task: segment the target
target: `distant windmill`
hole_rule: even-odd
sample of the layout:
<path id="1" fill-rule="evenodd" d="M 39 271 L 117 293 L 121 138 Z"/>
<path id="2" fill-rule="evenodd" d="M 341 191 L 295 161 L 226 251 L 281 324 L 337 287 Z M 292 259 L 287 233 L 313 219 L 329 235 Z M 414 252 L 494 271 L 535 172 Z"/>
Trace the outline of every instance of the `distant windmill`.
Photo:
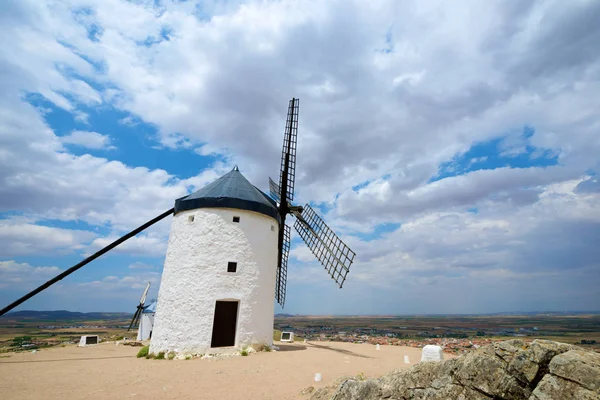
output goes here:
<path id="1" fill-rule="evenodd" d="M 133 326 L 137 324 L 137 323 L 141 318 L 142 312 L 143 312 L 146 299 L 151 284 L 149 281 L 143 293 L 139 303 L 131 321 L 128 331 L 130 331 L 132 327 Z"/>
<path id="2" fill-rule="evenodd" d="M 304 207 L 293 205 L 294 193 L 299 102 L 295 98 L 290 100 L 283 144 L 279 183 L 269 179 L 271 198 L 250 183 L 240 172 L 237 166 L 231 171 L 200 190 L 176 200 L 174 207 L 119 239 L 0 311 L 1 315 L 130 238 L 169 215 L 173 215 L 170 235 L 152 329 L 150 352 L 204 353 L 208 351 L 230 351 L 243 346 L 254 344 L 272 345 L 274 314 L 273 295 L 282 308 L 285 303 L 288 261 L 290 248 L 290 228 L 285 223 L 288 213 L 296 217 L 295 229 L 328 273 L 341 288 L 352 264 L 355 254 L 324 222 L 308 204 Z M 130 326 L 134 324 L 144 306 L 146 290 Z"/>

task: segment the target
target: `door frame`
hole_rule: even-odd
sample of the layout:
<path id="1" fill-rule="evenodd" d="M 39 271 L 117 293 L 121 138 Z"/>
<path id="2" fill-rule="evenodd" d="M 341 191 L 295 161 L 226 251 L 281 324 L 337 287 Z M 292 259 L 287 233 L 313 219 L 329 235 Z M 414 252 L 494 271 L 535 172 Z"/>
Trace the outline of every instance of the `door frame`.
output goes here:
<path id="1" fill-rule="evenodd" d="M 236 298 L 221 298 L 215 300 L 213 309 L 211 326 L 210 335 L 210 339 L 209 341 L 211 349 L 223 349 L 234 348 L 238 346 L 239 321 L 241 306 L 241 300 Z M 217 302 L 237 302 L 237 309 L 235 329 L 234 342 L 233 346 L 228 346 L 212 347 L 212 337 L 214 330 L 214 326 L 216 310 Z"/>

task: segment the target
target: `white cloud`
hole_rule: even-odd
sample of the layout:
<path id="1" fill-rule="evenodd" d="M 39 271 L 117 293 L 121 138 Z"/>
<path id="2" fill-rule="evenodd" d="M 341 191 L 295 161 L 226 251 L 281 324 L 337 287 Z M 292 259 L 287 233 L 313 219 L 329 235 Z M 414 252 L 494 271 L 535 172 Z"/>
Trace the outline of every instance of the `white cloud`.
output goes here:
<path id="1" fill-rule="evenodd" d="M 355 221 L 402 222 L 405 218 L 436 210 L 465 209 L 475 206 L 484 201 L 495 201 L 503 203 L 510 203 L 517 206 L 537 201 L 539 187 L 577 177 L 578 173 L 562 167 L 532 168 L 510 168 L 504 167 L 491 170 L 479 170 L 421 185 L 411 190 L 403 189 L 398 179 L 374 181 L 358 191 L 346 190 L 339 197 L 334 215 Z"/>
<path id="2" fill-rule="evenodd" d="M 103 149 L 110 150 L 117 148 L 110 144 L 111 140 L 110 136 L 101 134 L 96 132 L 82 131 L 74 131 L 69 134 L 61 137 L 60 139 L 62 143 L 75 145 L 90 149 Z"/>
<path id="3" fill-rule="evenodd" d="M 88 288 L 89 290 L 100 291 L 106 291 L 115 292 L 118 290 L 131 290 L 129 291 L 136 294 L 135 290 L 139 291 L 140 296 L 149 281 L 156 289 L 160 282 L 160 273 L 156 272 L 144 272 L 133 275 L 127 275 L 122 277 L 112 276 L 108 276 L 100 280 L 76 284 L 81 288 Z M 153 290 L 154 293 L 157 290 Z"/>
<path id="4" fill-rule="evenodd" d="M 136 262 L 134 263 L 129 265 L 128 268 L 131 269 L 153 269 L 156 267 L 142 262 Z"/>
<path id="5" fill-rule="evenodd" d="M 129 126 L 134 126 L 138 125 L 138 122 L 136 120 L 136 118 L 130 115 L 119 120 L 119 123 Z"/>
<path id="6" fill-rule="evenodd" d="M 133 255 L 151 256 L 162 257 L 165 255 L 167 246 L 167 238 L 159 235 L 141 234 L 137 236 L 129 239 L 112 250 L 111 253 L 123 253 Z M 116 236 L 97 238 L 91 242 L 89 255 L 93 252 L 105 247 L 116 240 L 118 236 Z"/>
<path id="7" fill-rule="evenodd" d="M 0 257 L 8 257 L 30 255 L 51 255 L 72 253 L 74 251 L 84 249 L 89 242 L 98 235 L 90 231 L 71 229 L 64 229 L 33 224 L 17 220 L 0 220 L 0 241 L 3 245 L 0 251 Z"/>
<path id="8" fill-rule="evenodd" d="M 0 150 L 0 210 L 25 212 L 63 220 L 80 219 L 94 225 L 108 225 L 113 231 L 109 238 L 95 238 L 93 250 L 171 207 L 174 199 L 212 180 L 236 163 L 253 183 L 265 188 L 268 174 L 277 179 L 287 100 L 292 96 L 301 97 L 296 198 L 324 202 L 331 208 L 326 220 L 342 232 L 359 256 L 349 282 L 349 296 L 361 291 L 351 280 L 377 285 L 405 284 L 407 300 L 434 308 L 439 305 L 418 291 L 420 285 L 456 301 L 447 307 L 467 307 L 470 288 L 481 297 L 487 293 L 476 285 L 493 285 L 496 278 L 502 282 L 486 304 L 499 303 L 515 279 L 523 290 L 528 279 L 546 279 L 522 299 L 534 306 L 536 295 L 555 305 L 541 290 L 559 286 L 557 267 L 573 268 L 573 275 L 561 278 L 573 288 L 597 273 L 594 248 L 585 239 L 593 236 L 597 213 L 596 181 L 587 173 L 600 170 L 597 111 L 600 107 L 600 28 L 594 22 L 600 14 L 597 2 L 535 2 L 471 1 L 457 5 L 435 1 L 321 2 L 303 1 L 203 3 L 201 16 L 195 2 L 160 3 L 76 0 L 63 2 L 12 1 L 0 7 L 4 33 L 0 43 L 0 65 L 3 69 L 0 114 L 3 144 Z M 43 112 L 21 100 L 26 93 L 38 93 L 84 122 L 87 108 L 111 106 L 129 114 L 121 123 L 144 122 L 157 126 L 162 148 L 184 147 L 205 155 L 222 155 L 228 160 L 187 179 L 156 170 L 87 155 L 75 156 L 43 121 Z M 440 166 L 478 143 L 504 136 L 505 154 L 517 154 L 528 146 L 549 150 L 559 164 L 548 168 L 498 168 L 430 182 Z M 118 250 L 163 255 L 168 225 L 166 221 Z M 368 233 L 380 222 L 403 223 L 401 228 L 369 243 L 349 235 L 354 232 Z M 524 126 L 532 126 L 536 133 L 525 141 L 520 137 Z M 581 294 L 572 305 L 599 299 Z M 302 250 L 293 250 L 299 260 L 309 259 Z M 356 193 L 351 188 L 365 182 L 370 182 Z M 162 31 L 168 31 L 168 40 L 160 40 Z M 68 246 L 69 239 L 62 239 L 58 246 Z M 475 207 L 479 214 L 464 211 Z"/>
<path id="9" fill-rule="evenodd" d="M 62 272 L 58 267 L 34 267 L 26 263 L 19 263 L 12 260 L 0 261 L 0 288 L 12 288 L 29 288 L 36 284 L 40 284 Z"/>
<path id="10" fill-rule="evenodd" d="M 489 201 L 481 204 L 477 213 L 462 211 L 438 211 L 406 219 L 400 228 L 366 242 L 347 235 L 342 238 L 358 253 L 342 292 L 338 293 L 335 285 L 304 244 L 293 246 L 288 274 L 292 287 L 288 289 L 288 298 L 295 312 L 348 313 L 353 314 L 369 312 L 435 312 L 444 313 L 568 309 L 592 310 L 598 294 L 594 284 L 600 277 L 600 250 L 597 245 L 600 238 L 600 195 L 588 192 L 579 194 L 574 191 L 582 180 L 575 180 L 564 183 L 549 185 L 540 193 L 538 202 L 515 208 Z M 332 225 L 344 222 L 332 220 Z M 311 299 L 301 302 L 300 297 Z"/>

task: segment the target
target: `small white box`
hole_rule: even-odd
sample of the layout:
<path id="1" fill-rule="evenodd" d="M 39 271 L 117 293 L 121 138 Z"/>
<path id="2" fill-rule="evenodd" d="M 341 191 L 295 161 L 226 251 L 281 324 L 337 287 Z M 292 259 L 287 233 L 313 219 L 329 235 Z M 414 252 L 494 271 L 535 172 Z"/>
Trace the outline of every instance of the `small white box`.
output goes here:
<path id="1" fill-rule="evenodd" d="M 293 332 L 282 332 L 280 341 L 283 342 L 294 342 L 294 336 Z"/>

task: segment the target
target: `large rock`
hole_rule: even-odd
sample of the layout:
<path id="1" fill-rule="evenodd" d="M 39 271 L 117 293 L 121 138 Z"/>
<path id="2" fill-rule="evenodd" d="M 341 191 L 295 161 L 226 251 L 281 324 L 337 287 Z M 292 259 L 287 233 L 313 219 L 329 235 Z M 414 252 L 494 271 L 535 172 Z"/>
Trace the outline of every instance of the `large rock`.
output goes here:
<path id="1" fill-rule="evenodd" d="M 539 400 L 562 399 L 600 399 L 600 355 L 571 345 L 543 340 L 536 340 L 531 343 L 520 340 L 510 340 L 492 344 L 460 357 L 439 363 L 421 363 L 407 370 L 396 371 L 378 379 L 364 380 L 346 379 L 335 387 L 317 390 L 313 395 L 313 399 L 357 400 L 384 399 L 522 399 Z"/>
<path id="2" fill-rule="evenodd" d="M 572 350 L 553 357 L 549 364 L 549 373 L 545 375 L 533 392 L 531 399 L 540 400 L 547 400 L 560 398 L 569 399 L 600 399 L 600 354 L 581 350 Z"/>

